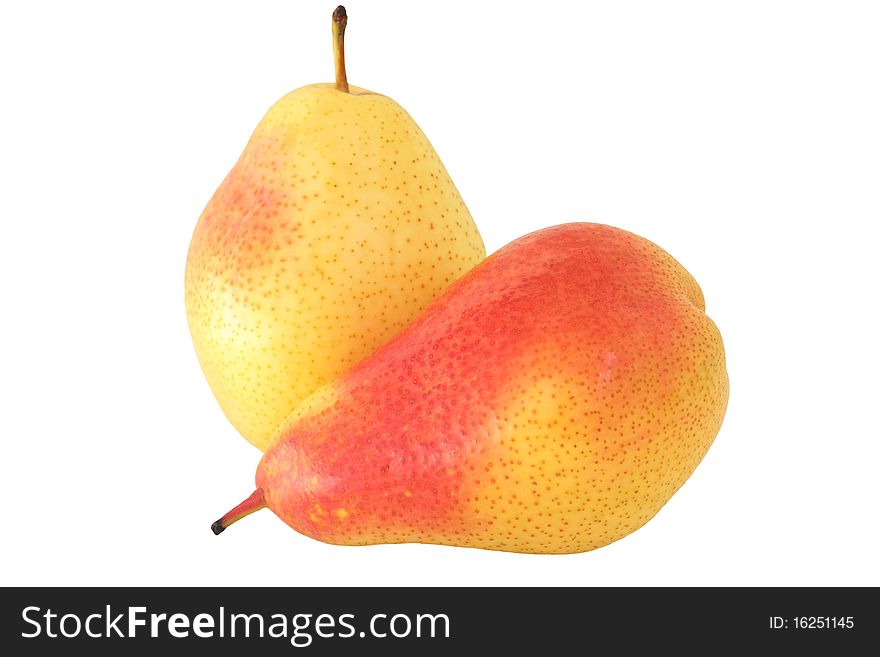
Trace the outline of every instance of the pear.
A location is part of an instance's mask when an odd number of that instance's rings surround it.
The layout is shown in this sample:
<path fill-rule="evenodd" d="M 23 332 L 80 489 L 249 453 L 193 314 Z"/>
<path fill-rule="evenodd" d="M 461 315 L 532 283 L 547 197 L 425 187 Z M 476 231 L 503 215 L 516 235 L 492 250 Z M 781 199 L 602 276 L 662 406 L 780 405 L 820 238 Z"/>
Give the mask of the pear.
<path fill-rule="evenodd" d="M 195 349 L 207 380 L 227 417 L 245 438 L 262 450 L 283 420 L 309 394 L 375 349 L 408 323 L 447 286 L 485 257 L 485 249 L 469 212 L 434 149 L 409 114 L 388 97 L 347 84 L 344 56 L 345 9 L 338 7 L 332 20 L 336 84 L 317 84 L 294 90 L 276 103 L 259 124 L 237 163 L 216 191 L 201 216 L 191 242 L 185 275 L 186 311 Z"/>
<path fill-rule="evenodd" d="M 718 433 L 729 397 L 724 348 L 718 329 L 705 313 L 704 297 L 694 278 L 664 250 L 637 235 L 603 225 L 576 223 L 546 229 L 516 240 L 481 263 L 432 303 L 416 320 L 377 351 L 310 396 L 279 429 L 257 469 L 255 494 L 212 525 L 216 534 L 241 517 L 266 505 L 296 531 L 324 542 L 348 545 L 419 542 L 530 553 L 572 553 L 596 549 L 629 534 L 651 519 L 694 471 Z"/>

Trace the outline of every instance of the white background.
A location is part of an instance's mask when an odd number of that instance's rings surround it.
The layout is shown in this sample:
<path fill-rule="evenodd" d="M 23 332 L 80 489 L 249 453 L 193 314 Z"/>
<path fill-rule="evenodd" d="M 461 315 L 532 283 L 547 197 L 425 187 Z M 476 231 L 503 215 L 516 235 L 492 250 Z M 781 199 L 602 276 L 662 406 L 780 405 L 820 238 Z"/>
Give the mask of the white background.
<path fill-rule="evenodd" d="M 596 552 L 570 556 L 529 556 L 432 546 L 331 547 L 298 535 L 265 510 L 215 538 L 208 529 L 212 521 L 251 492 L 259 453 L 236 434 L 211 395 L 190 343 L 183 302 L 183 271 L 189 240 L 200 212 L 272 102 L 294 87 L 331 78 L 330 2 L 212 2 L 5 2 L 0 13 L 0 210 L 2 510 L 1 584 L 457 585 L 880 585 L 878 530 L 878 226 L 880 202 L 880 14 L 872 2 L 385 2 L 350 0 L 347 56 L 350 82 L 390 95 L 414 116 L 437 149 L 475 217 L 490 251 L 538 227 L 581 219 L 624 227 L 659 243 L 696 275 L 725 340 L 732 391 L 725 425 L 701 467 L 661 513 L 639 532 Z"/>

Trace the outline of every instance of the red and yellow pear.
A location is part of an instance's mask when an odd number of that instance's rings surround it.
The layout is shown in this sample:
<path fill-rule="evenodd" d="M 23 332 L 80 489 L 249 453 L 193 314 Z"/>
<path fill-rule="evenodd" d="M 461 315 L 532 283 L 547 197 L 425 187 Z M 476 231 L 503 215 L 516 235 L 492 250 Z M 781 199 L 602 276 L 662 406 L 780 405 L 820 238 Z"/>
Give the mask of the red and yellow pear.
<path fill-rule="evenodd" d="M 447 286 L 485 257 L 484 245 L 466 207 L 433 147 L 408 113 L 390 98 L 347 84 L 343 44 L 346 15 L 341 6 L 333 14 L 333 38 L 336 67 L 336 83 L 310 85 L 291 92 L 276 103 L 258 125 L 238 162 L 214 194 L 199 220 L 190 247 L 186 271 L 186 310 L 194 345 L 206 378 L 227 417 L 245 438 L 263 450 L 281 422 L 309 394 L 378 347 L 408 323 Z"/>
<path fill-rule="evenodd" d="M 595 549 L 626 536 L 650 520 L 690 476 L 710 447 L 720 427 L 729 395 L 722 336 L 705 312 L 704 297 L 696 281 L 676 260 L 656 245 L 629 232 L 597 224 L 577 223 L 548 228 L 512 242 L 457 281 L 410 325 L 375 352 L 310 396 L 280 427 L 258 467 L 255 494 L 214 524 L 215 534 L 247 514 L 266 506 L 298 532 L 328 543 L 351 545 L 421 542 L 530 553 L 571 553 Z"/>

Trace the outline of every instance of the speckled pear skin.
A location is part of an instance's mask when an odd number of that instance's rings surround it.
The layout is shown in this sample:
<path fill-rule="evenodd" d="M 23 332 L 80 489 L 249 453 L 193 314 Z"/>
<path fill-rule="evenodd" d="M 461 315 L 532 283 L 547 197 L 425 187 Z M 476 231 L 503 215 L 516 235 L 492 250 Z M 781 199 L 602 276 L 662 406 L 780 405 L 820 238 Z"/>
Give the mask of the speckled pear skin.
<path fill-rule="evenodd" d="M 629 232 L 597 224 L 577 223 L 550 228 L 522 237 L 488 258 L 457 282 L 387 344 L 310 397 L 284 423 L 260 462 L 256 479 L 268 507 L 297 531 L 325 542 L 349 545 L 410 542 L 433 543 L 530 553 L 574 553 L 605 546 L 646 524 L 684 483 L 707 452 L 720 427 L 729 395 L 722 336 L 704 311 L 703 293 L 689 273 L 660 247 Z"/>
<path fill-rule="evenodd" d="M 195 229 L 186 266 L 186 310 L 195 348 L 208 382 L 227 417 L 244 437 L 263 450 L 279 425 L 307 395 L 374 350 L 411 321 L 441 291 L 485 257 L 485 249 L 470 214 L 431 144 L 410 116 L 390 98 L 355 87 L 347 94 L 328 83 L 299 88 L 276 103 L 257 127 L 241 157 L 209 202 Z"/>

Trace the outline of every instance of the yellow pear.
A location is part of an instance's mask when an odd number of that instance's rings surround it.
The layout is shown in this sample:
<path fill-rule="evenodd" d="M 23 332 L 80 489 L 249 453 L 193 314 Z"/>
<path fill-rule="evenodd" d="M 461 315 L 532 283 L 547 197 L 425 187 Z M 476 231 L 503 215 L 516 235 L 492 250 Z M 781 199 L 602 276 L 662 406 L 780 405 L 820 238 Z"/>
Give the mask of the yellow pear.
<path fill-rule="evenodd" d="M 281 422 L 309 394 L 381 345 L 407 324 L 445 288 L 485 257 L 485 247 L 466 207 L 434 149 L 410 115 L 390 98 L 347 84 L 343 44 L 346 14 L 341 6 L 332 14 L 336 83 L 310 85 L 291 92 L 276 103 L 258 125 L 240 159 L 212 197 L 199 220 L 191 243 L 186 270 L 186 310 L 195 348 L 204 373 L 225 414 L 244 437 L 263 450 Z"/>

